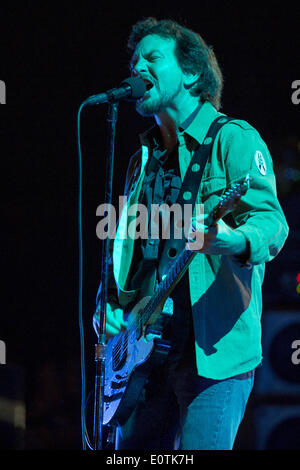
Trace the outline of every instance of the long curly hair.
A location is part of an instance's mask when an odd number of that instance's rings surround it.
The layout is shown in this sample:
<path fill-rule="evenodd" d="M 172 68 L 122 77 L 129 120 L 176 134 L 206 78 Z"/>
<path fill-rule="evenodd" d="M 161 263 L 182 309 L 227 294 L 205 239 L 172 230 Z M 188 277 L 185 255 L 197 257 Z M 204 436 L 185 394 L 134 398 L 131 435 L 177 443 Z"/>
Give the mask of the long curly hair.
<path fill-rule="evenodd" d="M 218 111 L 221 106 L 221 98 L 223 87 L 223 76 L 212 47 L 208 45 L 199 34 L 181 25 L 175 21 L 169 19 L 165 20 L 158 20 L 153 17 L 149 17 L 136 23 L 132 28 L 127 45 L 128 51 L 131 53 L 135 50 L 138 43 L 147 35 L 154 34 L 164 38 L 171 38 L 175 40 L 175 55 L 179 65 L 184 73 L 200 73 L 199 79 L 189 90 L 192 96 L 199 96 L 199 101 L 210 101 Z"/>

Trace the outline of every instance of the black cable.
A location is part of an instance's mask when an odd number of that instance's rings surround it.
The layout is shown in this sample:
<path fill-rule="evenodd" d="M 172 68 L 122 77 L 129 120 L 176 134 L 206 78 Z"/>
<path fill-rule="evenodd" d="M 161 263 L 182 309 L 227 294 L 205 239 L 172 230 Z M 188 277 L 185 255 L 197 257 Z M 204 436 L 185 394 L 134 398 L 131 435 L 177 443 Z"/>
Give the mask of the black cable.
<path fill-rule="evenodd" d="M 78 298 L 79 319 L 80 341 L 81 371 L 81 422 L 82 444 L 83 450 L 86 450 L 86 427 L 85 404 L 85 386 L 86 382 L 85 375 L 85 355 L 84 334 L 82 310 L 83 273 L 83 257 L 82 224 L 82 159 L 80 139 L 80 116 L 84 103 L 82 103 L 78 111 L 77 118 L 77 131 L 78 153 L 78 168 L 79 172 L 78 193 L 78 243 L 79 265 L 78 269 L 79 275 Z"/>

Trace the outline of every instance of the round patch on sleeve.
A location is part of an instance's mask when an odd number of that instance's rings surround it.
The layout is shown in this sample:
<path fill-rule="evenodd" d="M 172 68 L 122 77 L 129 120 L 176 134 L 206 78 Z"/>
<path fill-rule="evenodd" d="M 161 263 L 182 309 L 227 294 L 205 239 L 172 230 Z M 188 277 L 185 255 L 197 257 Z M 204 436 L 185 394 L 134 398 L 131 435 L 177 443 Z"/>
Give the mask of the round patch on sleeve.
<path fill-rule="evenodd" d="M 266 175 L 267 171 L 266 163 L 264 158 L 261 152 L 260 151 L 256 151 L 255 156 L 255 161 L 258 169 L 260 173 L 264 176 Z"/>

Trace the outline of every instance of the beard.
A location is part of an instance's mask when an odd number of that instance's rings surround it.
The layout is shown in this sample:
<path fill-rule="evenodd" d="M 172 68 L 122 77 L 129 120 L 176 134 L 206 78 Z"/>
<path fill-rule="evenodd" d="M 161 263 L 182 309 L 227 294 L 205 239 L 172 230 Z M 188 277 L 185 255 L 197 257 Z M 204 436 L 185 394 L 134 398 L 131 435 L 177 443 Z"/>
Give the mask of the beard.
<path fill-rule="evenodd" d="M 136 103 L 136 110 L 141 116 L 146 117 L 157 115 L 161 113 L 166 110 L 166 108 L 172 105 L 174 98 L 179 94 L 180 90 L 180 86 L 171 94 L 167 91 L 156 93 L 156 96 L 151 96 L 152 88 L 149 94 L 145 99 L 138 100 Z"/>
<path fill-rule="evenodd" d="M 136 106 L 136 110 L 141 116 L 146 117 L 153 116 L 153 115 L 161 113 L 165 108 L 168 103 L 165 99 L 162 99 L 162 97 L 158 97 L 154 98 L 149 97 L 145 100 L 141 100 L 137 101 Z"/>

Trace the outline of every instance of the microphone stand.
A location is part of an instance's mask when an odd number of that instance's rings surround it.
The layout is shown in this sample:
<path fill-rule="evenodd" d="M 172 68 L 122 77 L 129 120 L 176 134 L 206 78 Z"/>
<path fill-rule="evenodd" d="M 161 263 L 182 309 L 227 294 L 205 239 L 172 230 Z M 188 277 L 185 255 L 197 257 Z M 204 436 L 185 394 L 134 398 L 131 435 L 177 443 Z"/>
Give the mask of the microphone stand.
<path fill-rule="evenodd" d="M 94 415 L 94 450 L 103 450 L 103 416 L 104 394 L 105 372 L 105 360 L 106 346 L 105 342 L 106 338 L 105 331 L 106 314 L 107 292 L 108 286 L 107 284 L 109 249 L 110 240 L 108 235 L 102 242 L 101 284 L 100 318 L 99 327 L 98 341 L 95 347 L 95 359 L 96 363 L 95 384 Z M 115 140 L 115 130 L 117 119 L 118 100 L 114 102 L 109 102 L 107 116 L 108 130 L 106 168 L 105 191 L 105 204 L 111 204 L 112 200 L 112 190 Z M 110 214 L 108 210 L 108 227 L 110 227 Z"/>

